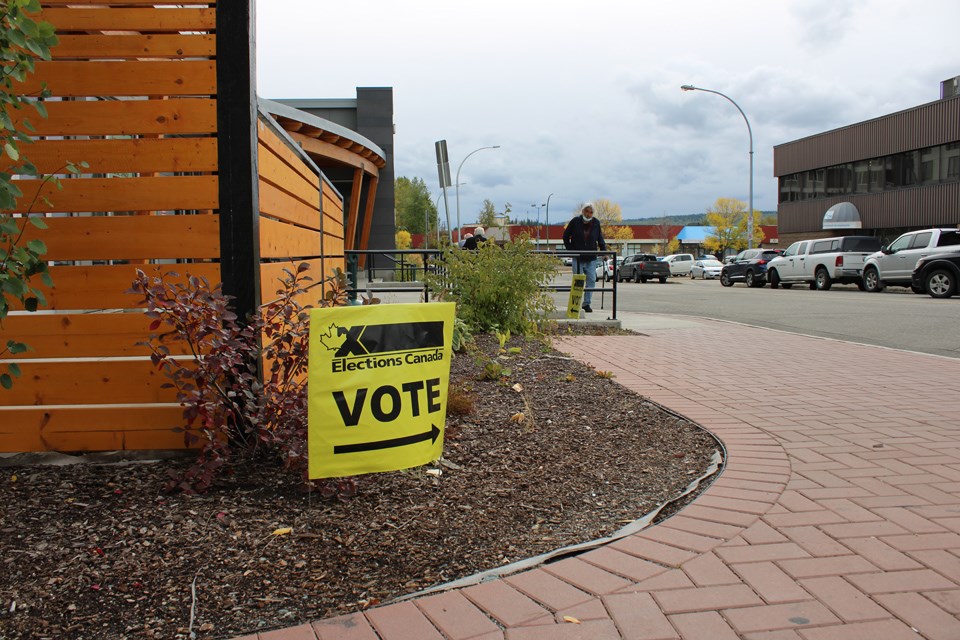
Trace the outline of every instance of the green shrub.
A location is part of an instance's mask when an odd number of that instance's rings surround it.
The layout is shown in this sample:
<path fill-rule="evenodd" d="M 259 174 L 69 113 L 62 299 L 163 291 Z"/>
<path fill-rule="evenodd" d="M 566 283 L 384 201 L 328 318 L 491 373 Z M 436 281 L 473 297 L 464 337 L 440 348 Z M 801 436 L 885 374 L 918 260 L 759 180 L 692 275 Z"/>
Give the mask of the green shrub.
<path fill-rule="evenodd" d="M 549 283 L 555 275 L 557 259 L 548 255 L 534 253 L 528 237 L 522 236 L 501 246 L 488 241 L 475 251 L 465 250 L 454 247 L 446 249 L 441 260 L 444 267 L 439 274 L 427 273 L 427 283 L 442 298 L 457 302 L 457 315 L 473 333 L 481 333 L 495 330 L 505 334 L 509 332 L 524 335 L 532 333 L 555 307 L 551 294 L 540 287 Z"/>

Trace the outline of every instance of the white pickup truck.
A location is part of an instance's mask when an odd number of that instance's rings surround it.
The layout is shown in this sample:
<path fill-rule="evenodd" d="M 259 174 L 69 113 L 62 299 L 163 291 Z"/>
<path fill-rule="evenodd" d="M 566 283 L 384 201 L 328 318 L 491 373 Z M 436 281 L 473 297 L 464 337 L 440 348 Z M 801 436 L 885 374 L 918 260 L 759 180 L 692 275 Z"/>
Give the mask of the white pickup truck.
<path fill-rule="evenodd" d="M 811 289 L 829 290 L 834 283 L 846 284 L 854 283 L 862 288 L 861 276 L 865 258 L 880 249 L 880 240 L 872 236 L 845 236 L 793 242 L 782 255 L 770 261 L 767 266 L 767 278 L 774 289 L 780 286 L 788 289 L 795 283 L 809 283 Z"/>
<path fill-rule="evenodd" d="M 864 289 L 869 292 L 878 292 L 888 285 L 912 287 L 912 273 L 918 261 L 926 256 L 960 250 L 960 228 L 936 228 L 904 233 L 891 243 L 867 258 L 864 265 L 863 280 Z"/>

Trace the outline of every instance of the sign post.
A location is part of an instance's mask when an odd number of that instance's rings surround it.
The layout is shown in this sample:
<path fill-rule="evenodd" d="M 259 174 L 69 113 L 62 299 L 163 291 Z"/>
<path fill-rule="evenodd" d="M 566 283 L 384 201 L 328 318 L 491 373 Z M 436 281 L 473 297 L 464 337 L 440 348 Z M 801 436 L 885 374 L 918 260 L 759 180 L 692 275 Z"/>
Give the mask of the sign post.
<path fill-rule="evenodd" d="M 440 458 L 442 453 L 455 307 L 453 303 L 416 303 L 311 309 L 308 385 L 308 474 L 311 479 L 349 476 L 415 467 Z"/>

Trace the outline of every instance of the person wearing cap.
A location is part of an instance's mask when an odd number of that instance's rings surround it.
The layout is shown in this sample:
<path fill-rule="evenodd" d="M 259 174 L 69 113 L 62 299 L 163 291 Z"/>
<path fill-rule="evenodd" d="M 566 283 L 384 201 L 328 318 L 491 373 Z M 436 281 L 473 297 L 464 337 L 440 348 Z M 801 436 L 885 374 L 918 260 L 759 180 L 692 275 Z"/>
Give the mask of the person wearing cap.
<path fill-rule="evenodd" d="M 590 252 L 605 251 L 606 247 L 599 220 L 594 218 L 594 208 L 592 203 L 588 202 L 582 206 L 580 214 L 571 219 L 563 233 L 563 242 L 566 249 L 570 251 L 583 251 L 584 253 L 573 257 L 573 274 L 583 273 L 586 277 L 585 288 L 582 307 L 585 312 L 592 312 L 591 306 L 593 289 L 596 283 L 596 269 L 598 256 Z"/>
<path fill-rule="evenodd" d="M 468 237 L 463 247 L 465 249 L 469 249 L 476 250 L 479 246 L 481 244 L 487 241 L 487 240 L 484 234 L 485 229 L 481 226 L 477 226 L 474 230 L 473 236 Z"/>

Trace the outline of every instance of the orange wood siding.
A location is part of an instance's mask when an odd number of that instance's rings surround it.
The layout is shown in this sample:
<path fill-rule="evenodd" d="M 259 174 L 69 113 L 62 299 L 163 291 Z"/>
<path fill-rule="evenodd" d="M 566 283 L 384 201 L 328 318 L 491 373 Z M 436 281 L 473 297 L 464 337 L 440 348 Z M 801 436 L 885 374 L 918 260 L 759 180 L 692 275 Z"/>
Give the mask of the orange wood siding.
<path fill-rule="evenodd" d="M 31 178 L 16 181 L 24 194 L 15 210 L 45 217 L 48 229 L 39 230 L 28 224 L 25 238 L 39 238 L 47 245 L 54 287 L 40 286 L 50 303 L 35 314 L 15 311 L 0 330 L 0 338 L 17 337 L 34 349 L 16 358 L 22 372 L 11 390 L 0 393 L 0 451 L 146 449 L 183 448 L 181 410 L 165 375 L 150 362 L 147 348 L 136 343 L 148 340 L 150 320 L 138 311 L 139 297 L 127 293 L 138 267 L 151 276 L 158 264 L 164 271 L 205 276 L 215 285 L 220 279 L 219 165 L 217 152 L 216 11 L 214 2 L 181 2 L 164 5 L 151 0 L 43 0 L 39 18 L 53 22 L 61 42 L 50 61 L 41 61 L 16 90 L 31 94 L 45 85 L 52 95 L 45 100 L 47 119 L 27 108 L 15 114 L 19 126 L 29 119 L 35 143 L 22 145 L 22 153 L 44 172 L 61 171 L 66 161 L 89 163 L 78 176 L 63 177 L 60 191 Z M 183 345 L 171 345 L 175 354 L 183 354 Z"/>
<path fill-rule="evenodd" d="M 284 268 L 294 271 L 301 262 L 310 263 L 309 275 L 316 284 L 329 275 L 336 264 L 326 259 L 326 251 L 330 246 L 336 249 L 336 258 L 342 263 L 343 202 L 303 159 L 302 151 L 293 148 L 261 120 L 258 127 L 258 149 L 260 188 L 260 243 L 261 258 L 265 261 L 261 266 L 261 286 L 262 300 L 266 303 L 276 298 Z M 316 305 L 322 298 L 325 286 L 316 286 L 300 302 L 306 305 Z"/>

